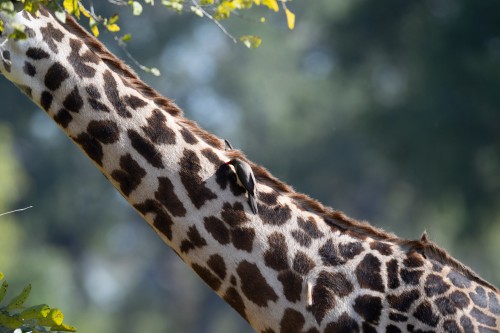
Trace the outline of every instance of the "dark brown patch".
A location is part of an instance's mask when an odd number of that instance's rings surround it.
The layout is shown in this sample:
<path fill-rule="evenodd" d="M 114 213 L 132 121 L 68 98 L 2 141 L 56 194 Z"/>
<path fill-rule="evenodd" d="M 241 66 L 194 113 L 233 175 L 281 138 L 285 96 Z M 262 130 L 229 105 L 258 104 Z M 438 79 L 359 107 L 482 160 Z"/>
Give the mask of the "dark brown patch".
<path fill-rule="evenodd" d="M 460 291 L 454 291 L 449 295 L 449 299 L 453 302 L 456 307 L 460 309 L 464 309 L 464 308 L 468 307 L 469 303 L 470 303 L 469 299 L 466 294 Z"/>
<path fill-rule="evenodd" d="M 259 200 L 265 204 L 271 206 L 273 206 L 277 204 L 278 202 L 278 195 L 274 191 L 272 192 L 259 192 Z"/>
<path fill-rule="evenodd" d="M 283 316 L 280 322 L 280 333 L 301 333 L 302 329 L 305 324 L 305 319 L 303 315 L 299 312 L 288 307 L 285 311 Z"/>
<path fill-rule="evenodd" d="M 134 110 L 139 109 L 137 108 L 143 107 L 147 105 L 147 102 L 140 98 L 136 96 L 132 95 L 127 95 L 129 96 L 125 96 L 124 99 L 125 103 Z M 156 109 L 156 110 L 161 112 L 160 110 Z"/>
<path fill-rule="evenodd" d="M 475 318 L 478 322 L 487 326 L 494 327 L 496 327 L 496 319 L 486 314 L 479 309 L 475 307 L 470 311 L 470 315 Z"/>
<path fill-rule="evenodd" d="M 259 205 L 259 216 L 264 223 L 272 225 L 279 226 L 284 224 L 290 220 L 291 216 L 291 209 L 286 205 L 277 204 L 279 205 L 272 207 L 261 205 Z"/>
<path fill-rule="evenodd" d="M 97 70 L 92 67 L 87 64 L 97 64 L 100 62 L 100 58 L 92 52 L 93 51 L 88 50 L 81 55 L 79 53 L 83 43 L 79 40 L 71 38 L 69 42 L 71 51 L 68 57 L 69 62 L 75 71 L 80 77 L 87 78 L 93 78 Z"/>
<path fill-rule="evenodd" d="M 23 68 L 23 72 L 29 76 L 33 77 L 34 76 L 36 75 L 36 70 L 35 66 L 34 66 L 30 63 L 26 61 L 25 62 Z"/>
<path fill-rule="evenodd" d="M 264 254 L 264 261 L 267 266 L 277 271 L 285 270 L 289 268 L 288 260 L 288 247 L 286 243 L 286 239 L 284 235 L 278 232 L 274 232 L 274 233 L 268 236 L 268 241 L 269 247 Z"/>
<path fill-rule="evenodd" d="M 401 331 L 398 327 L 391 324 L 386 327 L 386 333 L 401 333 Z"/>
<path fill-rule="evenodd" d="M 142 215 L 146 215 L 148 213 L 155 213 L 155 217 L 153 221 L 153 225 L 158 231 L 166 236 L 168 240 L 172 241 L 172 230 L 173 222 L 170 216 L 156 200 L 147 199 L 146 201 L 140 204 L 133 205 Z"/>
<path fill-rule="evenodd" d="M 304 232 L 300 230 L 295 230 L 291 232 L 292 237 L 302 246 L 307 248 L 308 246 L 309 248 L 312 243 L 312 241 L 311 237 Z"/>
<path fill-rule="evenodd" d="M 407 258 L 403 260 L 403 265 L 409 268 L 416 268 L 420 267 L 424 265 L 424 263 L 423 259 L 421 255 L 415 252 L 411 252 L 407 254 Z"/>
<path fill-rule="evenodd" d="M 162 160 L 162 156 L 151 141 L 147 140 L 136 131 L 132 129 L 127 130 L 127 134 L 131 142 L 132 147 L 142 156 L 143 156 L 148 163 L 157 168 L 163 169 L 164 167 Z"/>
<path fill-rule="evenodd" d="M 53 118 L 58 124 L 64 128 L 66 128 L 73 119 L 72 115 L 66 110 L 65 109 L 61 109 L 55 114 Z"/>
<path fill-rule="evenodd" d="M 493 292 L 489 292 L 489 304 L 490 304 L 489 308 L 492 313 L 496 314 L 500 314 L 500 304 L 496 296 Z"/>
<path fill-rule="evenodd" d="M 380 260 L 370 253 L 368 253 L 359 264 L 355 270 L 355 273 L 360 287 L 377 291 L 384 292 L 385 288 L 384 289 L 383 281 L 381 275 L 381 264 Z"/>
<path fill-rule="evenodd" d="M 244 302 L 242 298 L 238 292 L 234 287 L 229 287 L 223 297 L 223 299 L 241 315 L 244 319 L 248 321 L 245 311 L 245 306 Z"/>
<path fill-rule="evenodd" d="M 432 327 L 436 327 L 439 321 L 439 316 L 433 313 L 431 304 L 429 302 L 425 301 L 420 304 L 417 307 L 413 315 L 416 318 L 425 324 L 426 324 Z"/>
<path fill-rule="evenodd" d="M 224 160 L 223 162 L 214 151 L 213 149 L 209 148 L 204 148 L 201 152 L 204 157 L 217 168 L 224 164 Z"/>
<path fill-rule="evenodd" d="M 397 313 L 390 313 L 389 315 L 389 319 L 396 322 L 406 322 L 408 319 L 408 317 L 404 315 Z"/>
<path fill-rule="evenodd" d="M 207 245 L 207 243 L 205 239 L 201 236 L 196 226 L 194 225 L 189 227 L 187 234 L 187 239 L 185 239 L 181 242 L 180 247 L 180 251 L 183 253 L 188 253 L 189 251 L 194 249 L 203 247 Z"/>
<path fill-rule="evenodd" d="M 427 276 L 424 287 L 427 296 L 431 297 L 434 296 L 442 294 L 449 290 L 450 286 L 446 283 L 443 280 L 439 275 L 431 274 Z"/>
<path fill-rule="evenodd" d="M 164 205 L 167 209 L 173 216 L 177 216 L 182 217 L 186 215 L 186 210 L 184 206 L 175 193 L 173 185 L 169 178 L 165 177 L 158 177 L 159 184 L 158 189 L 155 193 L 155 198 Z"/>
<path fill-rule="evenodd" d="M 176 144 L 176 136 L 174 131 L 166 125 L 167 119 L 160 109 L 155 109 L 150 117 L 146 119 L 148 124 L 149 125 L 141 127 L 146 135 L 153 143 L 160 144 Z"/>
<path fill-rule="evenodd" d="M 120 158 L 120 169 L 116 169 L 112 171 L 110 175 L 119 185 L 121 191 L 124 195 L 128 197 L 132 191 L 136 189 L 139 185 L 146 174 L 146 171 L 134 160 L 130 154 L 126 154 Z"/>
<path fill-rule="evenodd" d="M 180 132 L 185 142 L 192 145 L 196 144 L 198 141 L 198 139 L 188 130 L 185 127 L 181 126 L 181 128 Z"/>
<path fill-rule="evenodd" d="M 231 229 L 230 234 L 231 232 L 231 239 L 233 244 L 236 249 L 242 250 L 251 253 L 253 247 L 253 243 L 255 236 L 255 231 L 253 228 L 237 227 Z"/>
<path fill-rule="evenodd" d="M 209 188 L 205 186 L 205 182 L 201 178 L 198 173 L 202 170 L 201 161 L 194 151 L 186 149 L 183 151 L 183 156 L 180 161 L 180 170 L 179 174 L 182 182 L 194 206 L 198 209 L 202 207 L 205 203 L 207 201 L 218 198 L 216 194 L 212 192 Z"/>
<path fill-rule="evenodd" d="M 53 52 L 57 54 L 58 50 L 56 42 L 61 42 L 65 34 L 56 28 L 50 23 L 48 23 L 46 27 L 44 27 L 40 28 L 41 33 L 42 37 L 45 42 Z"/>
<path fill-rule="evenodd" d="M 443 329 L 448 333 L 456 333 L 461 331 L 459 327 L 455 321 L 453 320 L 446 320 L 443 324 Z"/>
<path fill-rule="evenodd" d="M 301 276 L 296 273 L 288 270 L 282 272 L 278 274 L 278 279 L 281 283 L 283 287 L 283 292 L 287 300 L 291 302 L 295 302 L 300 301 L 301 297 L 302 289 L 302 284 L 303 280 Z"/>
<path fill-rule="evenodd" d="M 312 269 L 316 266 L 313 260 L 304 253 L 300 251 L 298 251 L 295 256 L 293 263 L 293 270 L 302 275 L 307 275 L 310 271 Z"/>
<path fill-rule="evenodd" d="M 73 112 L 78 113 L 83 106 L 83 100 L 79 94 L 77 86 L 75 86 L 73 90 L 67 95 L 63 102 L 63 106 L 69 111 Z"/>
<path fill-rule="evenodd" d="M 369 323 L 377 325 L 379 321 L 382 309 L 382 303 L 380 298 L 369 295 L 361 295 L 356 298 L 354 302 L 354 306 L 353 307 L 355 311 Z"/>
<path fill-rule="evenodd" d="M 238 266 L 236 270 L 241 282 L 241 287 L 242 291 L 246 297 L 248 299 L 257 305 L 263 307 L 267 307 L 269 301 L 277 302 L 278 296 L 271 286 L 269 285 L 256 265 L 245 260 L 243 260 Z"/>
<path fill-rule="evenodd" d="M 484 289 L 480 286 L 476 286 L 474 292 L 470 292 L 469 295 L 475 305 L 481 308 L 486 308 L 487 306 L 488 301 L 486 293 Z"/>
<path fill-rule="evenodd" d="M 195 263 L 193 263 L 191 267 L 192 267 L 195 272 L 200 276 L 209 287 L 215 291 L 217 291 L 220 287 L 222 282 L 218 277 L 213 274 L 206 268 Z"/>
<path fill-rule="evenodd" d="M 335 307 L 336 302 L 335 297 L 344 297 L 350 294 L 353 290 L 353 284 L 341 273 L 332 273 L 323 271 L 319 273 L 318 278 L 312 292 L 312 304 L 309 309 L 312 313 L 319 324 L 330 310 Z"/>
<path fill-rule="evenodd" d="M 297 219 L 298 226 L 312 238 L 317 239 L 325 236 L 324 235 L 319 229 L 314 219 L 311 216 L 309 219 L 305 220 L 303 218 L 299 217 Z"/>
<path fill-rule="evenodd" d="M 393 252 L 390 245 L 389 244 L 378 241 L 374 241 L 370 243 L 370 248 L 377 251 L 381 254 L 385 256 L 389 256 L 392 255 Z"/>
<path fill-rule="evenodd" d="M 50 66 L 46 74 L 44 79 L 44 83 L 45 85 L 48 89 L 53 91 L 57 89 L 61 86 L 62 82 L 69 78 L 69 74 L 65 68 L 58 62 L 56 62 Z"/>
<path fill-rule="evenodd" d="M 94 137 L 96 139 L 105 144 L 110 144 L 118 141 L 119 137 L 119 129 L 115 122 L 108 120 L 102 120 L 98 121 L 94 120 L 89 122 L 87 129 L 87 133 Z M 134 170 L 137 171 L 137 169 Z"/>
<path fill-rule="evenodd" d="M 220 255 L 216 254 L 210 256 L 207 262 L 208 267 L 214 272 L 215 272 L 220 279 L 224 280 L 226 276 L 227 272 L 226 265 L 224 259 Z"/>
<path fill-rule="evenodd" d="M 127 109 L 127 107 L 120 97 L 116 81 L 112 74 L 109 70 L 106 70 L 103 75 L 104 83 L 104 90 L 107 97 L 109 101 L 112 105 L 117 114 L 124 118 L 128 118 L 132 117 L 131 113 Z"/>
<path fill-rule="evenodd" d="M 229 202 L 225 202 L 222 209 L 221 216 L 226 223 L 232 227 L 239 226 L 249 221 L 247 215 L 245 214 L 243 204 L 239 202 L 235 202 L 232 206 Z"/>
<path fill-rule="evenodd" d="M 53 95 L 48 91 L 43 91 L 41 95 L 40 103 L 42 107 L 45 111 L 49 111 L 51 105 L 53 100 Z"/>
<path fill-rule="evenodd" d="M 345 260 L 340 258 L 337 253 L 337 249 L 336 249 L 332 239 L 328 239 L 325 243 L 319 250 L 319 254 L 321 257 L 324 264 L 330 266 L 334 266 L 341 265 L 345 263 Z"/>
<path fill-rule="evenodd" d="M 339 251 L 340 255 L 349 260 L 360 254 L 363 250 L 363 245 L 359 242 L 351 242 L 347 243 L 343 243 L 339 244 Z"/>
<path fill-rule="evenodd" d="M 228 244 L 230 241 L 230 235 L 229 230 L 226 226 L 223 221 L 214 216 L 204 217 L 204 224 L 205 228 L 209 234 L 211 234 L 213 238 L 221 244 L 224 245 Z"/>
<path fill-rule="evenodd" d="M 359 326 L 355 320 L 350 317 L 347 313 L 343 313 L 337 320 L 337 321 L 329 323 L 326 327 L 324 333 L 356 333 L 360 332 L 360 330 Z"/>
<path fill-rule="evenodd" d="M 475 332 L 473 323 L 472 322 L 467 316 L 463 315 L 460 319 L 460 323 L 465 333 L 473 333 Z"/>
<path fill-rule="evenodd" d="M 417 290 L 412 290 L 408 291 L 405 291 L 398 295 L 389 295 L 387 296 L 387 300 L 389 303 L 390 307 L 399 311 L 404 312 L 408 311 L 408 310 L 411 306 L 420 296 L 420 292 Z"/>
<path fill-rule="evenodd" d="M 102 166 L 103 153 L 102 146 L 95 138 L 86 133 L 82 133 L 73 139 L 76 143 L 80 145 L 80 146 L 92 160 L 100 166 Z"/>
<path fill-rule="evenodd" d="M 434 302 L 440 313 L 445 316 L 448 315 L 456 313 L 456 308 L 452 300 L 447 297 L 441 297 L 437 299 Z"/>
<path fill-rule="evenodd" d="M 88 101 L 91 107 L 96 111 L 100 111 L 108 113 L 110 112 L 110 109 L 104 104 L 97 100 L 92 98 L 88 98 Z"/>
<path fill-rule="evenodd" d="M 471 287 L 470 286 L 471 282 L 463 275 L 454 270 L 452 270 L 447 276 L 453 284 L 457 287 L 462 289 Z"/>
<path fill-rule="evenodd" d="M 392 259 L 386 263 L 388 282 L 388 286 L 390 289 L 394 289 L 398 288 L 400 284 L 399 279 L 399 272 L 398 263 L 396 259 Z"/>
<path fill-rule="evenodd" d="M 406 284 L 411 285 L 418 285 L 423 272 L 422 270 L 413 270 L 401 269 L 400 273 L 402 279 Z"/>
<path fill-rule="evenodd" d="M 39 60 L 47 58 L 49 58 L 49 54 L 42 49 L 41 48 L 29 47 L 27 51 L 26 52 L 26 56 L 34 60 Z"/>

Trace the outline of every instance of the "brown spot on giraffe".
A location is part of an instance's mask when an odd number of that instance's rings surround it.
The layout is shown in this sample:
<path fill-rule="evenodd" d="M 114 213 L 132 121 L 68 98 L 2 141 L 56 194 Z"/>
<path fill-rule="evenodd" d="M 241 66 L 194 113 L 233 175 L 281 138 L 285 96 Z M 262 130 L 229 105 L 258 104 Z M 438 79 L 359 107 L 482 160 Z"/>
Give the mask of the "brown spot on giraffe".
<path fill-rule="evenodd" d="M 172 240 L 172 230 L 173 222 L 169 214 L 164 210 L 162 205 L 158 201 L 150 199 L 148 199 L 142 203 L 134 205 L 134 208 L 138 210 L 143 216 L 149 213 L 154 213 L 153 226 L 161 233 L 166 236 L 168 240 Z"/>
<path fill-rule="evenodd" d="M 130 128 L 127 132 L 128 137 L 130 140 L 132 147 L 149 163 L 153 166 L 160 169 L 164 169 L 164 166 L 161 155 L 155 146 L 152 142 L 145 138 L 138 132 Z"/>
<path fill-rule="evenodd" d="M 155 109 L 150 117 L 146 119 L 148 126 L 142 126 L 142 128 L 147 137 L 155 144 L 176 144 L 176 135 L 174 131 L 166 125 L 167 119 L 160 109 Z"/>
<path fill-rule="evenodd" d="M 199 175 L 199 173 L 202 169 L 200 160 L 194 151 L 187 149 L 185 149 L 179 163 L 180 165 L 180 171 L 179 173 L 181 181 L 184 186 L 193 205 L 198 209 L 206 203 L 204 202 L 217 198 L 217 195 L 210 190 L 205 184 L 205 183 Z"/>
<path fill-rule="evenodd" d="M 69 78 L 69 74 L 63 65 L 58 62 L 54 62 L 49 68 L 45 76 L 44 83 L 47 88 L 52 91 L 57 90 L 61 86 L 62 82 Z"/>
<path fill-rule="evenodd" d="M 71 92 L 67 95 L 63 102 L 63 106 L 69 111 L 71 112 L 78 113 L 83 106 L 83 100 L 79 93 L 78 88 L 76 85 Z"/>
<path fill-rule="evenodd" d="M 406 312 L 411 307 L 414 302 L 420 298 L 420 292 L 417 290 L 412 290 L 408 291 L 405 291 L 398 295 L 388 295 L 387 300 L 391 308 L 395 309 L 402 312 Z"/>
<path fill-rule="evenodd" d="M 36 68 L 34 65 L 27 61 L 25 61 L 23 68 L 23 72 L 27 75 L 33 77 L 36 75 Z"/>
<path fill-rule="evenodd" d="M 209 287 L 215 291 L 218 291 L 221 285 L 221 280 L 206 268 L 195 263 L 194 262 L 191 266 L 196 273 L 205 281 Z"/>
<path fill-rule="evenodd" d="M 127 110 L 127 106 L 122 100 L 119 93 L 117 83 L 112 73 L 108 70 L 106 70 L 103 75 L 104 83 L 104 89 L 106 96 L 119 116 L 125 118 L 131 118 L 132 114 Z"/>
<path fill-rule="evenodd" d="M 369 252 L 358 265 L 355 270 L 355 274 L 359 283 L 360 287 L 377 291 L 384 292 L 385 288 L 381 276 L 381 263 L 379 259 Z"/>
<path fill-rule="evenodd" d="M 207 243 L 205 239 L 201 236 L 196 226 L 197 225 L 194 225 L 189 227 L 187 234 L 187 238 L 182 241 L 180 245 L 180 249 L 182 253 L 187 253 L 191 250 L 198 248 L 201 248 L 207 245 Z"/>
<path fill-rule="evenodd" d="M 256 264 L 248 262 L 247 260 L 244 260 L 238 264 L 236 271 L 241 282 L 241 289 L 247 299 L 248 299 L 260 307 L 267 307 L 269 302 L 275 302 L 278 300 L 278 296 L 272 287 L 269 285 Z"/>
<path fill-rule="evenodd" d="M 56 42 L 60 43 L 64 37 L 64 33 L 52 25 L 52 23 L 48 23 L 45 27 L 40 28 L 41 34 L 44 41 L 55 54 L 59 53 L 58 52 L 57 44 Z"/>
<path fill-rule="evenodd" d="M 129 196 L 131 192 L 137 188 L 146 174 L 146 172 L 129 153 L 120 158 L 120 169 L 116 169 L 111 172 L 111 176 L 114 180 L 118 182 L 120 189 L 125 196 Z M 116 133 L 116 138 L 118 135 Z"/>
<path fill-rule="evenodd" d="M 174 216 L 180 217 L 185 216 L 186 212 L 187 212 L 184 206 L 176 194 L 174 188 L 173 184 L 168 177 L 159 177 L 158 180 L 159 183 L 157 191 L 155 193 L 155 198 L 165 206 L 170 213 Z"/>
<path fill-rule="evenodd" d="M 288 253 L 288 248 L 286 242 L 286 237 L 282 234 L 278 232 L 275 232 L 268 236 L 268 241 L 269 247 L 264 254 L 264 261 L 266 265 L 276 271 L 280 271 L 288 269 L 289 265 L 287 261 Z"/>
<path fill-rule="evenodd" d="M 89 50 L 85 51 L 81 56 L 79 53 L 81 48 L 83 44 L 80 40 L 71 38 L 69 42 L 71 49 L 71 51 L 68 57 L 68 60 L 71 65 L 76 73 L 82 78 L 93 78 L 96 73 L 96 69 L 91 66 L 97 64 L 101 61 L 93 52 Z"/>
<path fill-rule="evenodd" d="M 31 59 L 36 60 L 46 59 L 50 57 L 50 55 L 40 47 L 29 47 L 26 52 L 26 56 Z"/>

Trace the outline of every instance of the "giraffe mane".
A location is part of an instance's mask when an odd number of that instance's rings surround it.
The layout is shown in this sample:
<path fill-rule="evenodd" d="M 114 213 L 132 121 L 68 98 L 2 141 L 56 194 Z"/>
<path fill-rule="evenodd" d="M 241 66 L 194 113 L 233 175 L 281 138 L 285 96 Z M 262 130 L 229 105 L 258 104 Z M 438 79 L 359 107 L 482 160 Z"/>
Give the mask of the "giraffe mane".
<path fill-rule="evenodd" d="M 324 219 L 327 224 L 342 230 L 356 237 L 370 237 L 376 240 L 390 242 L 399 246 L 408 252 L 417 252 L 427 258 L 449 266 L 461 273 L 470 279 L 499 293 L 500 289 L 483 279 L 471 269 L 454 258 L 435 243 L 429 240 L 426 233 L 418 240 L 411 240 L 400 238 L 394 234 L 375 227 L 364 221 L 360 221 L 349 217 L 342 212 L 325 206 L 318 201 L 302 193 L 298 193 L 291 187 L 272 175 L 267 169 L 248 160 L 244 154 L 238 150 L 226 151 L 227 158 L 239 158 L 250 164 L 257 180 L 278 192 L 291 198 L 300 209 L 316 214 Z M 142 81 L 133 69 L 132 69 L 108 50 L 103 44 L 84 29 L 69 14 L 63 26 L 76 35 L 95 53 L 105 62 L 107 66 L 122 78 L 123 83 L 137 90 L 145 97 L 153 100 L 158 107 L 177 118 L 180 124 L 186 127 L 209 145 L 220 150 L 225 150 L 223 140 L 199 127 L 196 122 L 182 117 L 184 112 L 172 100 L 165 97 Z M 43 15 L 47 15 L 48 11 L 41 8 L 40 10 Z"/>

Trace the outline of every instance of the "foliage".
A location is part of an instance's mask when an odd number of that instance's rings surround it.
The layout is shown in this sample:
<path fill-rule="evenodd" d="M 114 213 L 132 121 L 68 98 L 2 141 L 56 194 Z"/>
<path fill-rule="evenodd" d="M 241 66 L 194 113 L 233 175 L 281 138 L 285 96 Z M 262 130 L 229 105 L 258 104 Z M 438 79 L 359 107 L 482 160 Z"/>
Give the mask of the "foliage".
<path fill-rule="evenodd" d="M 4 333 L 8 332 L 21 333 L 25 332 L 40 333 L 51 331 L 75 332 L 76 328 L 63 323 L 64 316 L 60 309 L 52 308 L 45 304 L 41 304 L 32 306 L 26 306 L 25 304 L 31 292 L 31 284 L 29 284 L 16 296 L 12 298 L 9 302 L 2 305 L 1 304 L 5 297 L 8 287 L 8 283 L 4 279 L 4 275 L 0 271 L 0 280 L 2 283 L 0 286 L 0 332 Z"/>
<path fill-rule="evenodd" d="M 190 12 L 200 17 L 207 17 L 220 27 L 223 32 L 235 42 L 238 41 L 218 22 L 229 18 L 232 15 L 239 15 L 243 12 L 247 12 L 255 6 L 262 6 L 273 12 L 279 12 L 279 1 L 285 13 L 288 29 L 293 30 L 295 26 L 295 14 L 287 6 L 287 2 L 292 0 L 199 0 L 190 0 L 160 0 L 163 6 L 179 13 L 186 11 Z M 82 15 L 88 19 L 88 24 L 92 34 L 97 38 L 100 34 L 100 25 L 112 33 L 120 32 L 120 27 L 118 23 L 119 15 L 115 14 L 110 17 L 103 17 L 95 13 L 92 5 L 86 7 L 81 1 L 75 0 L 0 0 L 0 11 L 11 15 L 15 14 L 14 2 L 20 2 L 25 10 L 31 13 L 36 13 L 41 5 L 54 10 L 56 16 L 60 21 L 65 21 L 65 12 L 80 19 Z M 133 15 L 138 16 L 143 13 L 143 6 L 140 1 L 124 0 L 113 0 L 114 4 L 131 7 Z M 261 43 L 260 37 L 251 35 L 242 35 L 239 40 L 248 48 L 257 48 Z M 13 26 L 13 32 L 7 37 L 17 39 L 26 38 L 23 26 Z M 118 38 L 122 43 L 130 40 L 130 33 Z M 154 0 L 143 0 L 146 5 L 154 6 Z M 4 31 L 4 22 L 0 20 L 0 32 Z M 266 17 L 261 17 L 258 21 L 264 23 Z M 158 72 L 153 70 L 153 75 Z"/>

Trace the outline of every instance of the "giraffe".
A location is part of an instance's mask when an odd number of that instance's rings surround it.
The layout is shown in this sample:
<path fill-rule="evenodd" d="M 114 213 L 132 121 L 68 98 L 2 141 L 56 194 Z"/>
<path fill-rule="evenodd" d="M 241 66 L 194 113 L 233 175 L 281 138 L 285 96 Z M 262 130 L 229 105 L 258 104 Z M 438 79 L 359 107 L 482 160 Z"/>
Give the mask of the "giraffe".
<path fill-rule="evenodd" d="M 239 151 L 225 148 L 224 141 L 205 131 L 184 117 L 180 108 L 141 81 L 135 73 L 69 17 L 62 23 L 48 10 L 41 8 L 37 16 L 22 11 L 14 17 L 1 17 L 8 23 L 4 34 L 0 36 L 0 72 L 45 111 L 91 160 L 134 208 L 176 254 L 259 333 L 291 332 L 324 333 L 343 332 L 500 332 L 500 290 L 480 277 L 431 241 L 425 233 L 420 240 L 406 240 L 351 218 L 293 190 L 262 167 L 251 162 Z M 249 163 L 255 176 L 258 211 L 255 215 L 248 204 L 246 190 L 240 186 L 226 162 L 236 158 Z M 12 22 L 24 24 L 28 39 L 15 41 L 6 38 Z"/>

